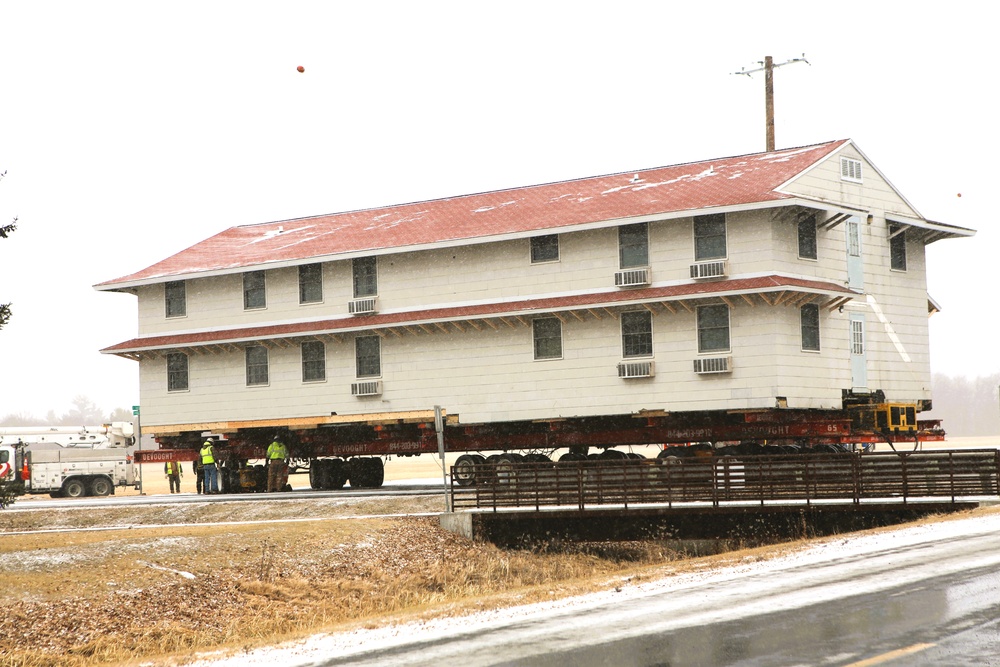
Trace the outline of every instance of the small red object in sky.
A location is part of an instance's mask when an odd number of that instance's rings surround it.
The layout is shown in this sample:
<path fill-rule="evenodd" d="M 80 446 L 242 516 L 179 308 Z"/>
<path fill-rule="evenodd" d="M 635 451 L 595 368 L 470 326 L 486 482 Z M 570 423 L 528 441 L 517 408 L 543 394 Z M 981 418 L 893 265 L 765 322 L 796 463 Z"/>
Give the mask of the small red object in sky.
<path fill-rule="evenodd" d="M 301 73 L 305 70 L 304 66 L 301 66 L 301 65 L 297 67 L 297 71 Z"/>

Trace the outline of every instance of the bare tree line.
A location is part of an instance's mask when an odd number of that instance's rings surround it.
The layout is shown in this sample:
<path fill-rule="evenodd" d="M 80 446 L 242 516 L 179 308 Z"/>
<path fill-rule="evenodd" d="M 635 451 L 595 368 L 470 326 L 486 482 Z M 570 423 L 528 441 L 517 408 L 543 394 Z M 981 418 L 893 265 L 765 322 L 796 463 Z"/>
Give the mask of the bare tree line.
<path fill-rule="evenodd" d="M 48 411 L 44 417 L 27 413 L 11 413 L 4 416 L 0 421 L 0 427 L 31 426 L 94 426 L 110 422 L 134 420 L 131 410 L 126 408 L 117 408 L 109 413 L 104 412 L 87 397 L 80 394 L 73 401 L 73 408 L 65 413 L 59 414 L 52 410 Z"/>
<path fill-rule="evenodd" d="M 992 375 L 969 378 L 964 376 L 954 377 L 941 374 L 933 374 L 932 382 L 933 410 L 924 416 L 942 420 L 945 431 L 951 436 L 987 436 L 1000 435 L 1000 397 L 997 392 L 1000 381 L 1000 372 Z"/>
<path fill-rule="evenodd" d="M 950 436 L 983 436 L 1000 435 L 1000 397 L 997 390 L 1000 385 L 1000 373 L 973 378 L 933 374 L 932 381 L 933 410 L 921 416 L 941 420 L 945 429 Z M 134 421 L 132 413 L 129 408 L 117 408 L 109 413 L 103 412 L 88 397 L 80 395 L 74 399 L 72 409 L 60 415 L 52 410 L 41 416 L 24 413 L 9 413 L 0 420 L 0 426 L 59 426 L 96 425 L 113 421 Z"/>

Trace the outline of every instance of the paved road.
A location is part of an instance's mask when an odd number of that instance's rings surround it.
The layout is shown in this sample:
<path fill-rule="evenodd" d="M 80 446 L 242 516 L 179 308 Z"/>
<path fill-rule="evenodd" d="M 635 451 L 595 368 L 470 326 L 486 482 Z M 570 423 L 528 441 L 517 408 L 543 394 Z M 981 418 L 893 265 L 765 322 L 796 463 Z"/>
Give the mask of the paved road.
<path fill-rule="evenodd" d="M 832 551 L 817 561 L 797 562 L 795 558 L 770 566 L 740 568 L 591 604 L 521 616 L 507 621 L 468 622 L 441 633 L 399 630 L 399 637 L 375 646 L 346 646 L 298 664 L 372 666 L 376 665 L 547 666 L 595 667 L 599 666 L 828 665 L 1000 665 L 1000 517 L 996 518 L 967 523 L 965 534 L 953 535 L 954 529 L 927 530 L 922 538 L 886 549 Z"/>
<path fill-rule="evenodd" d="M 443 504 L 443 484 L 392 482 L 378 489 L 355 490 L 349 487 L 340 490 L 318 491 L 307 489 L 297 489 L 290 492 L 273 494 L 257 493 L 202 495 L 190 492 L 175 494 L 135 495 L 119 495 L 103 497 L 66 498 L 54 499 L 44 496 L 21 496 L 7 511 L 26 511 L 42 509 L 58 509 L 154 505 L 168 503 L 184 504 L 188 503 L 245 502 L 275 502 L 316 498 L 345 498 L 432 495 L 441 495 Z"/>

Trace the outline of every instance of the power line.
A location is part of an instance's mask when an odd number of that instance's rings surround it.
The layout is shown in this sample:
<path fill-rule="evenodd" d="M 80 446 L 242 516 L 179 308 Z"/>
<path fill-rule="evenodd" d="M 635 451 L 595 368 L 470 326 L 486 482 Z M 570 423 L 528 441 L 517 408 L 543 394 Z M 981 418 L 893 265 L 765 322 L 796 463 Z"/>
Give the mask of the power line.
<path fill-rule="evenodd" d="M 745 75 L 751 78 L 753 73 L 764 71 L 765 75 L 765 112 L 766 150 L 770 152 L 775 150 L 774 115 L 773 70 L 784 65 L 801 62 L 811 65 L 803 53 L 801 57 L 788 60 L 775 65 L 771 56 L 766 56 L 764 61 L 758 61 L 760 67 L 750 70 L 743 68 L 738 72 L 731 73 L 737 75 Z"/>

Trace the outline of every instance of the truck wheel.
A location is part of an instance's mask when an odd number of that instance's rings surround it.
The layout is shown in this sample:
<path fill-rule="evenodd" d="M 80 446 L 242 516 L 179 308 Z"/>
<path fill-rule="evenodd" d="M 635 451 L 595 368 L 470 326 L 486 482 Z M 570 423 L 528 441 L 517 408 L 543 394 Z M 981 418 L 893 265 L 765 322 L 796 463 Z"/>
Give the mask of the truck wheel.
<path fill-rule="evenodd" d="M 347 464 L 344 460 L 337 458 L 328 460 L 326 471 L 326 488 L 331 489 L 342 489 L 347 482 L 349 474 Z"/>
<path fill-rule="evenodd" d="M 76 478 L 72 478 L 65 481 L 62 487 L 62 497 L 77 498 L 85 496 L 86 488 L 83 480 Z"/>
<path fill-rule="evenodd" d="M 469 455 L 460 455 L 456 461 L 453 470 L 453 480 L 455 484 L 461 487 L 466 487 L 473 486 L 475 482 L 475 472 L 474 467 L 476 462 L 473 456 Z"/>
<path fill-rule="evenodd" d="M 109 496 L 112 492 L 112 483 L 107 477 L 95 477 L 90 484 L 90 494 L 94 496 Z"/>

